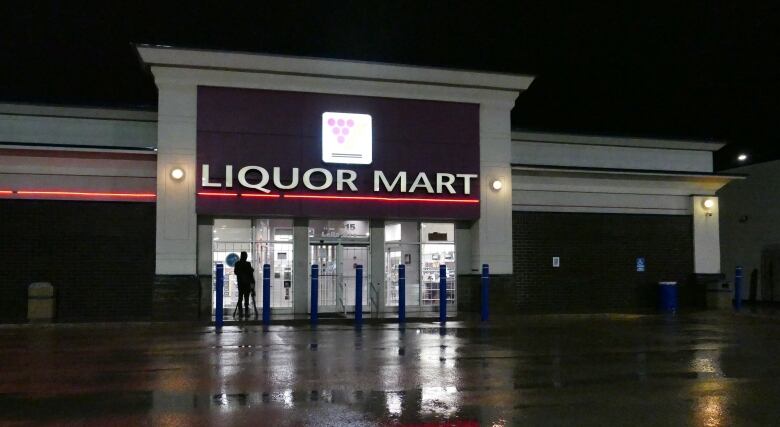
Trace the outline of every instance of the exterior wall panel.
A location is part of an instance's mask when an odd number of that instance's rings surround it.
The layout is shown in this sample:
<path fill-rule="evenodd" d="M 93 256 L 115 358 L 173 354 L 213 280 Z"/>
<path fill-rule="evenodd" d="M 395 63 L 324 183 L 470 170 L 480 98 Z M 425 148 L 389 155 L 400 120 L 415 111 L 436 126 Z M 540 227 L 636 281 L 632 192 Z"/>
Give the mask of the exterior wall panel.
<path fill-rule="evenodd" d="M 516 313 L 551 312 L 568 313 L 575 312 L 629 312 L 654 310 L 657 302 L 657 281 L 677 281 L 681 304 L 685 306 L 696 305 L 702 295 L 688 283 L 693 271 L 692 216 L 610 214 L 514 212 L 513 221 L 514 294 L 504 296 L 514 300 Z M 636 260 L 639 256 L 645 258 L 645 272 L 636 272 Z M 552 267 L 552 259 L 560 256 L 560 268 Z"/>
<path fill-rule="evenodd" d="M 151 318 L 152 287 L 154 276 L 154 203 L 34 201 L 28 200 L 0 200 L 0 269 L 4 276 L 0 284 L 0 322 L 26 322 L 26 303 L 27 287 L 31 282 L 48 281 L 55 286 L 57 321 L 110 320 L 142 320 Z"/>

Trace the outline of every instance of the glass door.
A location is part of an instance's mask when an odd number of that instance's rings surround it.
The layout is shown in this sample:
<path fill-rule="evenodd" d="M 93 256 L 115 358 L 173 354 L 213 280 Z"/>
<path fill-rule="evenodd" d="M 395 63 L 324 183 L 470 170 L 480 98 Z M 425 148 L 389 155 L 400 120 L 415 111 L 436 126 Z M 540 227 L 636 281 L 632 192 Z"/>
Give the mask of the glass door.
<path fill-rule="evenodd" d="M 456 248 L 454 240 L 454 223 L 421 223 L 421 245 L 420 249 L 422 281 L 421 298 L 421 305 L 433 310 L 437 309 L 440 303 L 440 268 L 444 264 L 446 273 L 446 304 L 456 306 Z"/>
<path fill-rule="evenodd" d="M 258 304 L 262 305 L 263 282 L 263 265 L 267 263 L 270 267 L 270 306 L 276 312 L 292 312 L 293 304 L 293 236 L 292 219 L 254 219 L 253 241 L 255 257 L 252 263 L 255 273 L 256 283 L 255 287 Z"/>
<path fill-rule="evenodd" d="M 386 293 L 386 307 L 391 307 L 391 311 L 395 310 L 399 303 L 399 293 L 398 270 L 399 265 L 405 265 L 405 296 L 407 312 L 418 310 L 420 302 L 420 223 L 411 221 L 389 222 L 385 223 L 385 271 Z"/>
<path fill-rule="evenodd" d="M 341 267 L 339 245 L 334 243 L 310 244 L 310 263 L 318 265 L 319 269 L 318 287 L 318 310 L 323 313 L 332 312 L 343 312 L 343 289 L 341 289 L 340 272 Z"/>
<path fill-rule="evenodd" d="M 360 302 L 363 307 L 363 311 L 366 312 L 370 310 L 368 302 L 370 296 L 369 293 L 369 246 L 365 244 L 340 244 L 342 264 L 341 275 L 341 280 L 343 292 L 343 300 L 347 312 L 355 312 L 356 300 L 356 292 L 357 272 L 356 268 L 359 264 L 363 266 L 362 279 L 362 301 Z"/>
<path fill-rule="evenodd" d="M 357 265 L 363 265 L 363 312 L 368 311 L 368 281 L 370 276 L 368 263 L 369 257 L 369 246 L 364 244 L 347 244 L 339 242 L 310 244 L 310 260 L 319 266 L 319 278 L 318 303 L 319 311 L 324 313 L 331 312 L 344 314 L 355 310 L 356 270 Z"/>
<path fill-rule="evenodd" d="M 310 220 L 309 225 L 310 255 L 310 264 L 317 264 L 319 268 L 319 299 L 318 303 L 320 312 L 334 312 L 344 314 L 355 311 L 356 269 L 357 265 L 363 265 L 363 290 L 361 303 L 364 312 L 369 311 L 370 270 L 369 255 L 369 222 L 364 220 Z"/>

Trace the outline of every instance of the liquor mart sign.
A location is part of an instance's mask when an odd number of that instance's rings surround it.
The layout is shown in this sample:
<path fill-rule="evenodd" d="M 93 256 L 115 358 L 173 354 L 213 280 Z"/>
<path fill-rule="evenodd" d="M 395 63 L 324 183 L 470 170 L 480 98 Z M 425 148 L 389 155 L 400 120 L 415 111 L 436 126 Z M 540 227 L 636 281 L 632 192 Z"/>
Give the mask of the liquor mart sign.
<path fill-rule="evenodd" d="M 478 178 L 478 174 L 460 173 L 435 173 L 430 175 L 425 172 L 418 172 L 415 176 L 403 171 L 388 174 L 380 170 L 372 171 L 372 189 L 358 189 L 359 182 L 366 182 L 358 179 L 358 171 L 349 169 L 338 169 L 334 171 L 324 168 L 311 168 L 304 171 L 296 167 L 284 170 L 280 167 L 267 168 L 260 166 L 243 166 L 236 168 L 232 165 L 224 165 L 223 179 L 219 180 L 211 177 L 211 164 L 202 164 L 201 169 L 201 188 L 206 189 L 241 189 L 254 190 L 265 193 L 296 190 L 300 187 L 314 192 L 359 193 L 370 191 L 374 193 L 407 193 L 428 194 L 471 195 L 473 186 Z"/>
<path fill-rule="evenodd" d="M 197 196 L 196 212 L 208 215 L 275 215 L 330 218 L 378 218 L 475 219 L 479 217 L 479 108 L 477 104 L 231 88 L 199 87 L 197 119 L 197 193 L 234 193 L 238 196 Z M 446 203 L 451 199 L 465 200 L 469 203 Z M 427 199 L 440 199 L 446 202 L 428 202 Z"/>

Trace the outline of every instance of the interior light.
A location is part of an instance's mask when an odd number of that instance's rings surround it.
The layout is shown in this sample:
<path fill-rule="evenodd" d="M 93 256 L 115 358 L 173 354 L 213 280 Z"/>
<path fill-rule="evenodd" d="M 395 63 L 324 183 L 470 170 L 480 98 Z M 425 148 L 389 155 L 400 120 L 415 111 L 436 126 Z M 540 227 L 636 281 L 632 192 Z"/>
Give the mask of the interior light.
<path fill-rule="evenodd" d="M 179 181 L 183 178 L 185 174 L 183 169 L 177 167 L 173 169 L 172 169 L 170 173 L 171 178 L 177 181 Z"/>
<path fill-rule="evenodd" d="M 492 181 L 491 185 L 492 189 L 496 191 L 500 190 L 503 186 L 502 181 L 498 180 L 500 179 L 496 179 Z"/>
<path fill-rule="evenodd" d="M 748 157 L 747 154 L 742 153 L 738 155 L 737 160 L 741 162 L 742 162 L 746 161 Z"/>
<path fill-rule="evenodd" d="M 713 199 L 709 198 L 708 198 L 704 200 L 702 204 L 705 209 L 712 209 L 714 206 L 715 205 L 715 201 Z"/>

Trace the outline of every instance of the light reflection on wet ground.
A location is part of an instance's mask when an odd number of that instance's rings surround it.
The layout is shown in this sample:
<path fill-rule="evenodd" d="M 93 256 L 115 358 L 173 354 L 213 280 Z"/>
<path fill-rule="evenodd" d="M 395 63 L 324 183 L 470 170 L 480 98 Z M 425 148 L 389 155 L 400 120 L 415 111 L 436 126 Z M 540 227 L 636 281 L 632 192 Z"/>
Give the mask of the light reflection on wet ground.
<path fill-rule="evenodd" d="M 260 326 L 228 327 L 218 334 L 208 327 L 173 325 L 91 325 L 44 327 L 0 327 L 0 425 L 261 425 L 604 425 L 770 425 L 780 418 L 780 364 L 775 363 L 780 345 L 780 317 L 754 318 L 722 313 L 700 313 L 672 318 L 657 316 L 561 317 L 523 317 L 496 319 L 486 327 L 470 322 L 451 322 L 445 330 L 431 324 L 365 326 L 361 331 L 347 326 L 293 327 L 273 326 L 265 332 Z"/>

